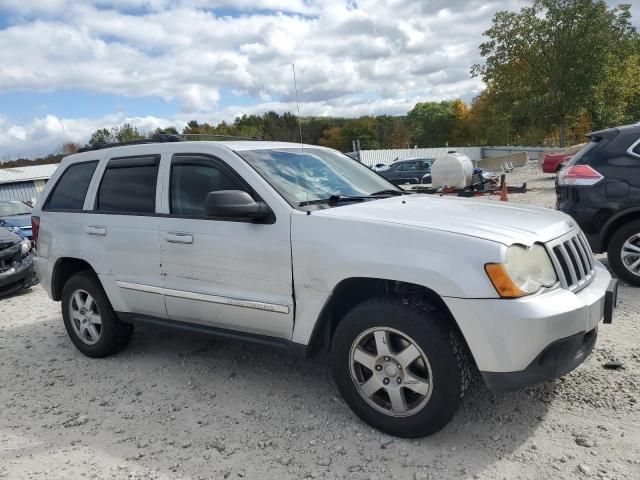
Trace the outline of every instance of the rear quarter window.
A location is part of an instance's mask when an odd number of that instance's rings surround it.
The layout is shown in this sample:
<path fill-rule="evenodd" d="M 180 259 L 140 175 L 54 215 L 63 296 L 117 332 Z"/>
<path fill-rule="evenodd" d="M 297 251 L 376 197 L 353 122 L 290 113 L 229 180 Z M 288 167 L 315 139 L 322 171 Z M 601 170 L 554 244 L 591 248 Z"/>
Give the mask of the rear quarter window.
<path fill-rule="evenodd" d="M 82 211 L 87 191 L 97 165 L 99 161 L 90 161 L 70 165 L 62 174 L 52 191 L 48 199 L 42 210 L 78 211 Z"/>
<path fill-rule="evenodd" d="M 608 140 L 593 140 L 588 143 L 583 147 L 574 155 L 571 158 L 567 163 L 567 165 L 586 164 L 590 163 L 589 160 L 592 151 L 595 151 L 597 146 L 602 142 L 606 143 Z"/>

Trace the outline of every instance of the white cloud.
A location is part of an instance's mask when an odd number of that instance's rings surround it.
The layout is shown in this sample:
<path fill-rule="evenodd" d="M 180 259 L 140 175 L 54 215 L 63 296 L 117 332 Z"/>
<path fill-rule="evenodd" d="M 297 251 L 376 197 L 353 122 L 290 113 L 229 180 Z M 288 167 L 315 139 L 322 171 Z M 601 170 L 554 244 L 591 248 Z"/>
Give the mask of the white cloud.
<path fill-rule="evenodd" d="M 54 153 L 59 146 L 66 142 L 85 144 L 92 132 L 100 128 L 109 128 L 125 123 L 129 123 L 144 132 L 166 127 L 173 125 L 182 128 L 187 122 L 173 119 L 164 119 L 151 116 L 143 117 L 129 117 L 124 114 L 113 114 L 111 115 L 92 118 L 84 118 L 64 119 L 51 115 L 36 118 L 24 125 L 13 125 L 4 117 L 0 116 L 0 161 L 17 157 L 15 156 L 30 157 L 50 153 Z"/>
<path fill-rule="evenodd" d="M 469 77 L 469 67 L 480 59 L 478 45 L 495 12 L 500 9 L 517 9 L 528 1 L 518 0 L 218 0 L 215 10 L 207 0 L 2 0 L 0 11 L 12 24 L 0 31 L 0 93 L 19 91 L 51 92 L 61 89 L 113 94 L 125 97 L 156 96 L 179 103 L 181 112 L 174 118 L 162 119 L 152 116 L 134 120 L 142 125 L 175 124 L 192 118 L 210 121 L 231 120 L 235 114 L 294 109 L 291 64 L 295 62 L 303 115 L 350 115 L 405 112 L 418 101 L 471 96 L 482 88 L 480 81 Z M 0 117 L 0 154 L 46 151 L 66 138 L 84 142 L 92 129 L 125 121 L 126 112 L 98 118 L 61 119 L 53 115 L 16 123 Z M 252 97 L 259 104 L 249 107 L 220 107 L 222 90 Z M 236 12 L 234 16 L 219 16 L 220 8 Z"/>

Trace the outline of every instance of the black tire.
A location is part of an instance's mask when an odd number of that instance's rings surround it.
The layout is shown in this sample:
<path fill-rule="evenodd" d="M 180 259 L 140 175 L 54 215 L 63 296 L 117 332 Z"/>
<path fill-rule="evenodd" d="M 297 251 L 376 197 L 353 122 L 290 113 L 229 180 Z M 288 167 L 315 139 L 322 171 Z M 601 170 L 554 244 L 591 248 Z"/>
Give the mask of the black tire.
<path fill-rule="evenodd" d="M 625 267 L 622 258 L 622 250 L 624 243 L 634 235 L 640 234 L 640 220 L 635 220 L 621 227 L 615 231 L 609 242 L 608 249 L 608 260 L 611 267 L 616 276 L 631 285 L 640 286 L 640 275 L 635 275 Z"/>
<path fill-rule="evenodd" d="M 131 339 L 133 328 L 130 324 L 122 323 L 116 315 L 96 275 L 91 272 L 80 272 L 71 277 L 64 286 L 62 294 L 62 314 L 65 327 L 70 338 L 78 350 L 88 357 L 100 358 L 112 355 L 124 349 Z M 101 320 L 101 327 L 99 337 L 96 343 L 90 345 L 84 342 L 74 330 L 70 314 L 72 296 L 79 290 L 86 292 L 91 295 L 97 307 Z"/>
<path fill-rule="evenodd" d="M 442 429 L 452 418 L 460 404 L 471 378 L 471 373 L 467 355 L 456 332 L 451 326 L 447 317 L 427 304 L 419 302 L 412 303 L 396 298 L 385 298 L 370 299 L 358 305 L 342 319 L 335 330 L 331 346 L 330 361 L 334 379 L 341 394 L 352 410 L 364 421 L 380 431 L 400 437 L 415 438 L 430 435 Z M 362 333 L 375 327 L 390 328 L 410 337 L 427 357 L 431 370 L 431 392 L 425 405 L 411 415 L 399 417 L 386 414 L 370 405 L 359 392 L 352 377 L 350 353 L 352 346 Z"/>

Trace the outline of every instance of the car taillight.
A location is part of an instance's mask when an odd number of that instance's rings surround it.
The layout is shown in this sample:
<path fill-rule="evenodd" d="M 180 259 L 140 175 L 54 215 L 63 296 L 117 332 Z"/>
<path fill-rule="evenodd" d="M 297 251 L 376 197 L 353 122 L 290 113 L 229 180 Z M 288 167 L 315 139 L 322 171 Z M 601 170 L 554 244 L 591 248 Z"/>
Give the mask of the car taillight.
<path fill-rule="evenodd" d="M 604 178 L 601 174 L 588 165 L 572 165 L 561 170 L 558 174 L 558 185 L 577 186 L 589 186 L 597 183 Z"/>
<path fill-rule="evenodd" d="M 40 222 L 40 218 L 36 216 L 32 216 L 31 218 L 32 232 L 32 240 L 34 247 L 38 244 L 37 243 L 39 232 Z"/>

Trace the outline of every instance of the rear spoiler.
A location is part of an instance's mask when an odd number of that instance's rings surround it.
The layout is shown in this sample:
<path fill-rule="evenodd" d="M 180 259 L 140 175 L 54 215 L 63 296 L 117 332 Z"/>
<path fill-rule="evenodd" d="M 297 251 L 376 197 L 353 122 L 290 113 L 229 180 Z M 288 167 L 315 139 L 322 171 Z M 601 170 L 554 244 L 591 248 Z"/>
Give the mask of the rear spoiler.
<path fill-rule="evenodd" d="M 611 128 L 607 129 L 591 132 L 585 135 L 592 141 L 598 141 L 604 138 L 612 138 L 617 136 L 620 132 L 618 128 Z"/>

